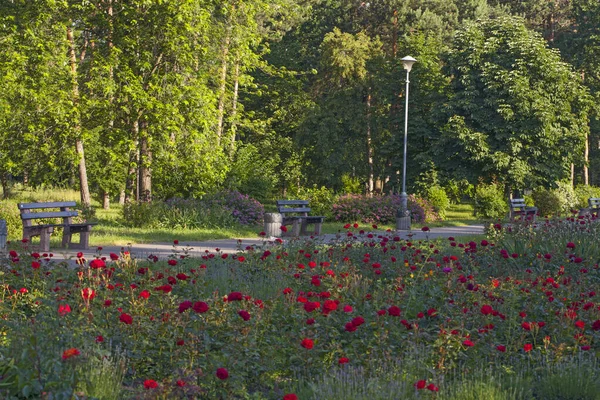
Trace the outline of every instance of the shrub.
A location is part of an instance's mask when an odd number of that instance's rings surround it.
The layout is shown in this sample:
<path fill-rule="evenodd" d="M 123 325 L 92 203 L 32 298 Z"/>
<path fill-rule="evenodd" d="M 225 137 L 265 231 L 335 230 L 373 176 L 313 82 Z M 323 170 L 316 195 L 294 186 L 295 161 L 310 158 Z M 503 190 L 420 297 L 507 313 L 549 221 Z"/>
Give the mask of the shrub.
<path fill-rule="evenodd" d="M 439 186 L 431 186 L 427 191 L 427 199 L 441 219 L 445 219 L 445 213 L 451 203 L 444 189 Z"/>
<path fill-rule="evenodd" d="M 247 225 L 256 225 L 262 223 L 264 212 L 262 204 L 248 196 L 235 191 L 225 191 L 208 196 L 203 200 L 174 198 L 165 202 L 139 203 L 131 203 L 124 206 L 122 212 L 123 219 L 128 226 L 147 228 L 179 228 L 186 229 L 209 228 L 230 228 L 236 224 Z"/>
<path fill-rule="evenodd" d="M 19 211 L 17 206 L 17 202 L 7 200 L 3 200 L 0 204 L 0 219 L 6 220 L 6 224 L 7 228 L 8 238 L 22 238 L 22 224 Z"/>
<path fill-rule="evenodd" d="M 600 198 L 600 187 L 591 186 L 587 185 L 580 185 L 575 188 L 575 194 L 577 202 L 576 205 L 577 208 L 584 208 L 588 207 L 588 199 L 591 197 L 596 198 Z"/>
<path fill-rule="evenodd" d="M 465 179 L 458 181 L 450 178 L 443 187 L 447 194 L 451 203 L 454 204 L 460 203 L 464 199 L 470 199 L 474 197 L 475 190 L 473 185 L 471 184 Z"/>
<path fill-rule="evenodd" d="M 571 209 L 575 208 L 577 204 L 577 200 L 575 192 L 570 184 L 566 183 L 560 182 L 557 188 L 552 189 L 538 188 L 533 191 L 532 196 L 535 205 L 538 209 L 540 215 L 547 216 L 569 213 Z"/>
<path fill-rule="evenodd" d="M 231 190 L 217 193 L 211 196 L 207 196 L 206 200 L 211 206 L 221 206 L 231 214 L 237 223 L 244 225 L 256 225 L 262 223 L 264 215 L 264 206 L 258 201 L 237 191 Z"/>
<path fill-rule="evenodd" d="M 337 201 L 333 206 L 333 213 L 336 220 L 343 222 L 350 222 L 359 221 L 365 223 L 395 223 L 396 217 L 401 205 L 400 197 L 396 195 L 373 196 L 348 194 L 339 197 Z M 435 212 L 433 208 L 426 200 L 410 195 L 408 198 L 408 207 L 411 212 L 412 219 L 416 222 L 431 222 L 439 220 L 439 216 Z"/>
<path fill-rule="evenodd" d="M 494 183 L 490 184 L 479 184 L 475 191 L 475 201 L 474 210 L 477 217 L 484 219 L 496 219 L 503 218 L 507 213 L 509 208 L 508 205 L 508 200 L 506 199 L 502 190 L 497 184 Z"/>
<path fill-rule="evenodd" d="M 307 188 L 301 187 L 297 189 L 291 190 L 288 196 L 291 199 L 308 200 L 312 215 L 324 216 L 328 218 L 333 218 L 333 205 L 337 198 L 334 191 L 323 186 L 320 189 L 315 186 L 312 188 Z"/>

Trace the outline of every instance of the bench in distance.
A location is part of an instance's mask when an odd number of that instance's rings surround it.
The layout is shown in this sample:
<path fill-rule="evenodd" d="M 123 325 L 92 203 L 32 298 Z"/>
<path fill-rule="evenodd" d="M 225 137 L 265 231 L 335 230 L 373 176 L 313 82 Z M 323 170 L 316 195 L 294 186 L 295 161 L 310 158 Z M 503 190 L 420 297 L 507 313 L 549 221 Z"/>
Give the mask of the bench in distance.
<path fill-rule="evenodd" d="M 523 197 L 518 199 L 510 199 L 509 204 L 510 209 L 509 213 L 509 217 L 512 222 L 514 222 L 517 216 L 521 216 L 522 220 L 529 219 L 529 216 L 531 216 L 531 220 L 535 221 L 536 216 L 538 209 L 537 207 L 527 206 Z"/>
<path fill-rule="evenodd" d="M 282 216 L 282 226 L 292 225 L 292 236 L 307 235 L 307 228 L 309 224 L 314 224 L 314 232 L 317 236 L 321 234 L 322 224 L 324 220 L 325 216 L 309 216 L 311 209 L 307 200 L 278 200 L 276 203 L 278 211 Z"/>
<path fill-rule="evenodd" d="M 88 222 L 80 223 L 73 223 L 72 218 L 78 216 L 78 211 L 69 209 L 76 206 L 76 202 L 71 201 L 67 202 L 50 202 L 28 203 L 19 203 L 18 206 L 23 226 L 23 239 L 30 241 L 32 237 L 40 236 L 40 251 L 49 251 L 50 243 L 50 236 L 56 227 L 63 227 L 62 247 L 85 249 L 89 249 L 89 237 L 93 224 Z M 33 220 L 45 220 L 49 222 L 53 222 L 58 218 L 62 218 L 62 223 L 52 223 L 33 225 Z M 80 237 L 79 243 L 72 243 L 72 235 L 78 233 Z M 60 211 L 47 211 L 48 209 L 53 210 L 57 209 Z"/>

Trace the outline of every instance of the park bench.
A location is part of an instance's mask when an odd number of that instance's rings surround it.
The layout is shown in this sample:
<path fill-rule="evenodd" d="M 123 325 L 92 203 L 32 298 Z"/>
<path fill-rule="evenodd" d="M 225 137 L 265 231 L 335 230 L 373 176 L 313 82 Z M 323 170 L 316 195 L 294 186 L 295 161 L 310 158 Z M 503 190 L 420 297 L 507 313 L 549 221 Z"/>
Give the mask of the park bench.
<path fill-rule="evenodd" d="M 89 249 L 89 237 L 93 224 L 88 222 L 80 223 L 73 223 L 72 218 L 77 217 L 79 212 L 69 209 L 76 206 L 76 202 L 72 201 L 65 202 L 49 202 L 27 203 L 19 203 L 18 206 L 23 226 L 23 239 L 29 241 L 36 236 L 40 236 L 40 251 L 49 251 L 50 243 L 50 237 L 56 227 L 63 227 L 62 247 L 85 249 Z M 79 243 L 72 243 L 72 234 L 79 234 L 80 238 Z M 33 221 L 41 221 L 45 223 L 34 225 Z M 62 218 L 62 223 L 54 223 L 58 218 Z"/>
<path fill-rule="evenodd" d="M 588 201 L 589 209 L 591 214 L 596 213 L 599 217 L 600 215 L 600 198 L 589 198 Z"/>
<path fill-rule="evenodd" d="M 538 209 L 537 207 L 527 206 L 523 197 L 518 199 L 510 199 L 509 204 L 510 209 L 509 212 L 509 216 L 510 220 L 514 222 L 517 216 L 521 216 L 522 220 L 530 219 L 529 218 L 530 215 L 533 222 L 534 221 L 537 213 Z"/>
<path fill-rule="evenodd" d="M 309 224 L 314 225 L 314 234 L 321 235 L 322 224 L 324 220 L 325 216 L 309 216 L 311 209 L 307 200 L 278 200 L 276 203 L 278 211 L 282 216 L 282 226 L 292 225 L 291 234 L 294 236 L 307 235 L 307 228 Z"/>

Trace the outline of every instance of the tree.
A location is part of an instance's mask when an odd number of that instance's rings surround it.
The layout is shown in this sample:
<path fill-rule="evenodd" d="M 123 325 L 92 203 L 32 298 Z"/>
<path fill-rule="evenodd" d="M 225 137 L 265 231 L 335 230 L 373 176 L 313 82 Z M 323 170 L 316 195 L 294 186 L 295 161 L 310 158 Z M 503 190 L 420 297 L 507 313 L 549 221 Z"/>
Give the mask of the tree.
<path fill-rule="evenodd" d="M 468 24 L 457 32 L 451 50 L 447 56 L 447 74 L 451 79 L 453 92 L 445 108 L 447 117 L 438 157 L 447 160 L 444 167 L 469 177 L 472 181 L 478 178 L 501 181 L 509 188 L 534 187 L 538 185 L 548 186 L 570 175 L 570 163 L 582 161 L 584 138 L 588 131 L 589 94 L 570 66 L 562 61 L 558 52 L 549 48 L 541 36 L 527 29 L 522 18 L 504 17 Z"/>

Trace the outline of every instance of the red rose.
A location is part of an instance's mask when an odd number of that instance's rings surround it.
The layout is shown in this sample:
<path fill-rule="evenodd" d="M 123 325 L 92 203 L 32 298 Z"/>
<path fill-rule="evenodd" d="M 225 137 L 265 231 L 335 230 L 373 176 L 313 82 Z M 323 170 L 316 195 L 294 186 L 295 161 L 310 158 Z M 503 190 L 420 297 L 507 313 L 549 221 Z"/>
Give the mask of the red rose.
<path fill-rule="evenodd" d="M 345 330 L 348 332 L 353 332 L 357 330 L 357 326 L 352 323 L 353 322 L 349 322 L 345 324 Z"/>
<path fill-rule="evenodd" d="M 227 297 L 227 301 L 241 301 L 243 298 L 243 296 L 241 292 L 231 292 Z"/>
<path fill-rule="evenodd" d="M 489 305 L 483 305 L 480 310 L 483 315 L 488 315 L 492 313 L 493 312 L 493 308 Z"/>
<path fill-rule="evenodd" d="M 363 317 L 362 316 L 358 316 L 358 317 L 353 318 L 351 322 L 353 325 L 357 327 L 363 324 L 364 324 L 365 321 Z"/>
<path fill-rule="evenodd" d="M 96 293 L 93 289 L 89 288 L 84 288 L 81 292 L 82 298 L 85 300 L 91 300 L 96 297 Z"/>
<path fill-rule="evenodd" d="M 119 255 L 118 255 L 114 253 L 110 253 L 110 255 L 109 255 L 111 260 L 114 261 L 118 260 L 119 259 Z"/>
<path fill-rule="evenodd" d="M 95 269 L 100 269 L 105 267 L 106 266 L 105 263 L 102 259 L 95 259 L 90 262 L 90 268 Z"/>
<path fill-rule="evenodd" d="M 338 361 L 339 364 L 344 364 L 349 363 L 350 360 L 349 359 L 345 357 L 341 357 Z"/>
<path fill-rule="evenodd" d="M 150 292 L 147 290 L 142 290 L 144 291 L 140 292 L 139 297 L 141 298 L 148 299 L 150 296 Z"/>
<path fill-rule="evenodd" d="M 327 314 L 331 312 L 336 310 L 338 306 L 333 300 L 326 300 L 323 304 L 323 308 L 322 310 L 324 314 Z"/>
<path fill-rule="evenodd" d="M 301 346 L 309 350 L 313 348 L 314 347 L 314 343 L 312 339 L 304 338 L 301 342 Z"/>
<path fill-rule="evenodd" d="M 420 390 L 425 388 L 426 386 L 426 381 L 424 380 L 420 380 L 416 382 L 414 386 L 418 389 Z"/>
<path fill-rule="evenodd" d="M 200 301 L 199 302 L 195 302 L 192 308 L 197 313 L 204 313 L 208 311 L 209 309 L 209 307 L 207 303 Z"/>
<path fill-rule="evenodd" d="M 304 304 L 304 310 L 307 312 L 311 312 L 315 310 L 319 307 L 319 303 L 317 302 L 307 302 L 305 303 Z"/>
<path fill-rule="evenodd" d="M 183 313 L 184 312 L 188 309 L 192 307 L 192 302 L 188 300 L 185 301 L 179 304 L 179 313 Z"/>
<path fill-rule="evenodd" d="M 501 352 L 506 352 L 506 347 L 503 345 L 498 345 L 497 344 L 496 349 Z"/>
<path fill-rule="evenodd" d="M 287 233 L 287 228 L 286 226 L 282 226 L 281 225 L 280 230 L 285 233 L 286 231 Z"/>
<path fill-rule="evenodd" d="M 533 345 L 531 344 L 526 344 L 523 346 L 523 350 L 526 352 L 528 352 L 532 351 L 533 347 Z"/>
<path fill-rule="evenodd" d="M 129 325 L 132 324 L 133 320 L 132 316 L 128 314 L 124 313 L 123 312 L 120 316 L 119 320 L 124 323 Z"/>
<path fill-rule="evenodd" d="M 398 306 L 390 306 L 388 310 L 389 315 L 394 316 L 400 316 L 401 310 Z"/>
<path fill-rule="evenodd" d="M 177 260 L 171 259 L 169 260 L 168 261 L 168 265 L 173 266 L 177 265 Z"/>
<path fill-rule="evenodd" d="M 439 391 L 439 387 L 438 387 L 432 383 L 431 382 L 428 386 L 427 384 L 427 389 L 434 392 L 438 392 Z"/>
<path fill-rule="evenodd" d="M 283 400 L 298 400 L 298 398 L 296 394 L 290 393 L 292 394 L 285 394 L 283 398 Z"/>
<path fill-rule="evenodd" d="M 250 313 L 248 311 L 244 310 L 240 310 L 238 313 L 238 314 L 244 321 L 248 321 L 251 317 Z"/>
<path fill-rule="evenodd" d="M 474 343 L 470 340 L 466 339 L 468 340 L 463 341 L 463 343 L 462 344 L 467 347 L 473 347 L 474 345 Z"/>
<path fill-rule="evenodd" d="M 224 380 L 228 378 L 229 377 L 228 370 L 224 368 L 218 368 L 216 372 L 216 375 L 219 379 Z"/>
<path fill-rule="evenodd" d="M 31 267 L 34 269 L 38 269 L 42 266 L 41 265 L 40 263 L 36 261 L 32 261 L 31 263 Z"/>
<path fill-rule="evenodd" d="M 144 381 L 144 388 L 147 389 L 154 389 L 158 387 L 158 383 L 154 380 L 150 379 L 148 379 Z"/>

